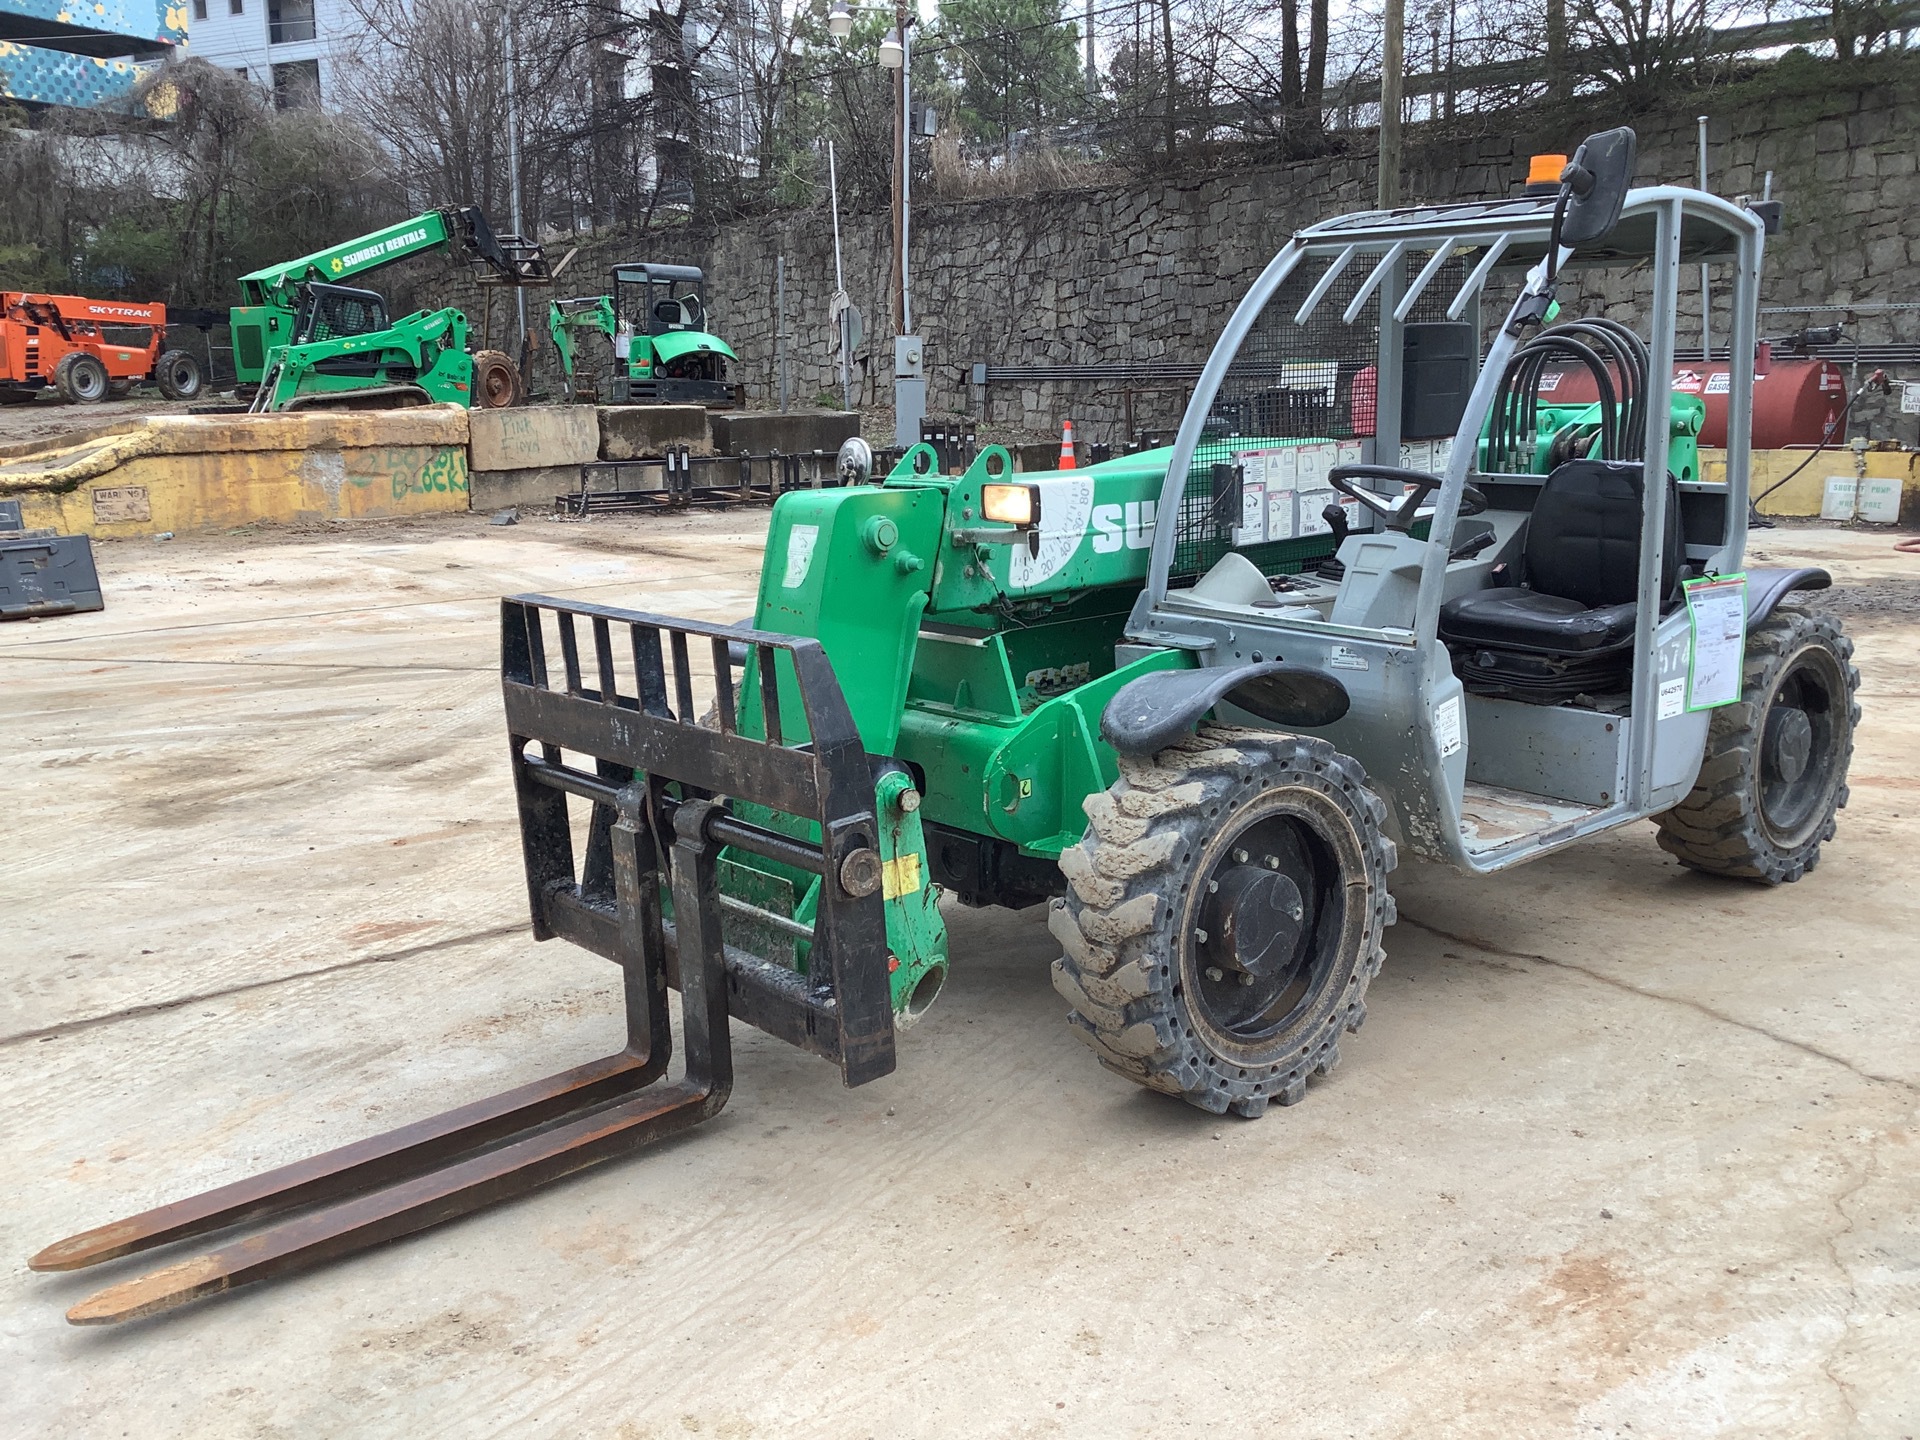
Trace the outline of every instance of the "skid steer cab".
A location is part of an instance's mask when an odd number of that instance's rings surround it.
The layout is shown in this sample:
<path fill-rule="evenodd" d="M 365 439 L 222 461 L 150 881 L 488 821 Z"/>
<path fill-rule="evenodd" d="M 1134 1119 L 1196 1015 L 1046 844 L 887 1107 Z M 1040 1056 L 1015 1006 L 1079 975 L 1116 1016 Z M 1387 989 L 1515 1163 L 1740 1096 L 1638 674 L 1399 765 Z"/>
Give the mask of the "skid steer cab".
<path fill-rule="evenodd" d="M 1821 571 L 1744 570 L 1755 321 L 1766 221 L 1757 213 L 1693 189 L 1632 187 L 1634 135 L 1616 129 L 1579 147 L 1553 195 L 1349 215 L 1302 230 L 1260 275 L 1211 351 L 1173 446 L 1062 473 L 1018 474 L 996 445 L 955 476 L 919 445 L 876 485 L 863 445 L 843 451 L 844 488 L 787 493 L 774 506 L 754 616 L 730 627 L 526 595 L 502 606 L 502 683 L 534 938 L 566 938 L 622 967 L 629 1040 L 620 1053 L 499 1097 L 51 1245 L 31 1263 L 64 1270 L 297 1210 L 258 1234 L 106 1290 L 68 1312 L 78 1324 L 124 1320 L 421 1229 L 695 1125 L 726 1102 L 731 1018 L 830 1060 L 851 1086 L 891 1072 L 898 1031 L 927 1011 L 952 965 L 940 903 L 1046 908 L 1072 1028 L 1116 1075 L 1212 1112 L 1251 1116 L 1300 1100 L 1361 1024 L 1395 910 L 1387 885 L 1401 849 L 1484 875 L 1645 819 L 1686 866 L 1771 885 L 1811 870 L 1845 800 L 1858 679 L 1839 625 L 1793 598 L 1829 583 Z M 1681 269 L 1713 266 L 1732 341 L 1724 480 L 1702 476 L 1700 397 L 1672 393 Z M 1584 370 L 1596 401 L 1558 402 L 1546 376 Z M 683 1075 L 669 1079 L 669 991 L 681 992 Z M 1607 314 L 1577 298 L 1605 285 Z"/>

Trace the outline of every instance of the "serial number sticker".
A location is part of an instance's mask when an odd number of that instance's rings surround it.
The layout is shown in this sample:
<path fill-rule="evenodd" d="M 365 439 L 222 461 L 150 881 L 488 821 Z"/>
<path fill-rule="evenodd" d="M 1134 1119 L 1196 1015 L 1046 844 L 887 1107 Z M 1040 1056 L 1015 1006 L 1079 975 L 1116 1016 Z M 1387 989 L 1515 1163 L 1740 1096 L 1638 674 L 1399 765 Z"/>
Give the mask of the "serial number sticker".
<path fill-rule="evenodd" d="M 1367 671 L 1370 667 L 1366 657 L 1355 652 L 1344 646 L 1337 645 L 1332 648 L 1329 663 L 1334 668 L 1358 671 Z"/>
<path fill-rule="evenodd" d="M 1462 745 L 1462 708 L 1460 699 L 1454 696 L 1441 704 L 1434 710 L 1434 729 L 1442 758 L 1448 757 L 1459 751 Z"/>
<path fill-rule="evenodd" d="M 890 900 L 916 893 L 922 888 L 921 860 L 918 852 L 901 855 L 883 863 L 883 899 Z"/>
<path fill-rule="evenodd" d="M 797 524 L 791 528 L 788 539 L 783 587 L 789 589 L 798 588 L 805 582 L 817 544 L 819 529 L 817 524 Z"/>
<path fill-rule="evenodd" d="M 1682 676 L 1675 679 L 1662 681 L 1659 686 L 1658 694 L 1657 719 L 1664 720 L 1680 715 L 1686 711 L 1686 678 Z"/>

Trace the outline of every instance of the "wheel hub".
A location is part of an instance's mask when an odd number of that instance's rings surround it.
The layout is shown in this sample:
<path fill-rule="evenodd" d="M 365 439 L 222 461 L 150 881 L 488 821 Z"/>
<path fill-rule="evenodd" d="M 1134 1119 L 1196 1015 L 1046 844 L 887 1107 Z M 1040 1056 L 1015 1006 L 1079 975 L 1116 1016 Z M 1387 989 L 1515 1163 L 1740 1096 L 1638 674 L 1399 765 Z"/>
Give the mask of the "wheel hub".
<path fill-rule="evenodd" d="M 1813 726 L 1805 710 L 1796 707 L 1776 706 L 1767 720 L 1764 751 L 1768 767 L 1774 778 L 1787 783 L 1798 781 L 1806 771 L 1811 757 L 1813 745 Z"/>
<path fill-rule="evenodd" d="M 1215 873 L 1201 915 L 1206 938 L 1202 949 L 1209 964 L 1255 979 L 1268 979 L 1290 968 L 1301 935 L 1305 909 L 1301 891 L 1294 880 L 1277 869 L 1278 860 L 1270 855 L 1248 864 L 1245 851 L 1235 851 L 1234 862 Z"/>

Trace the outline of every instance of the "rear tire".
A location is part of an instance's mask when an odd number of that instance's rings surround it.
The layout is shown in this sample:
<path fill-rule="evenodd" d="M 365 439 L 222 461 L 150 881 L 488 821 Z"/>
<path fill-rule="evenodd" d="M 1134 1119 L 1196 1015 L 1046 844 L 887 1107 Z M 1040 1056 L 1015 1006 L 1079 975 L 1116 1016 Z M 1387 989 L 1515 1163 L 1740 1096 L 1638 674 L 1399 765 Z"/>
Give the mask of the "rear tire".
<path fill-rule="evenodd" d="M 192 355 L 186 352 L 176 350 L 163 353 L 156 364 L 153 378 L 162 395 L 170 401 L 190 401 L 198 398 L 204 387 L 204 376 L 199 361 Z"/>
<path fill-rule="evenodd" d="M 108 390 L 109 398 L 115 401 L 125 400 L 130 396 L 135 382 L 129 379 L 110 380 Z"/>
<path fill-rule="evenodd" d="M 57 363 L 54 378 L 55 387 L 69 403 L 98 403 L 108 398 L 110 387 L 110 377 L 104 364 L 94 355 L 83 352 L 70 352 Z"/>
<path fill-rule="evenodd" d="M 471 399 L 473 408 L 505 408 L 520 403 L 524 395 L 521 378 L 517 367 L 506 353 L 495 350 L 483 350 L 474 354 Z"/>
<path fill-rule="evenodd" d="M 1176 1095 L 1209 1112 L 1259 1116 L 1272 1099 L 1288 1106 L 1303 1098 L 1308 1078 L 1338 1064 L 1340 1036 L 1364 1021 L 1366 988 L 1383 961 L 1382 933 L 1396 915 L 1385 881 L 1397 861 L 1394 844 L 1380 831 L 1386 806 L 1368 787 L 1361 765 L 1323 740 L 1270 731 L 1207 726 L 1148 761 L 1121 758 L 1119 782 L 1087 800 L 1088 832 L 1060 858 L 1070 888 L 1050 914 L 1050 927 L 1066 953 L 1053 967 L 1054 986 L 1073 1007 L 1070 1022 L 1107 1068 L 1145 1087 Z"/>
<path fill-rule="evenodd" d="M 1860 709 L 1855 698 L 1860 674 L 1851 664 L 1853 645 L 1838 620 L 1785 603 L 1748 633 L 1741 700 L 1713 711 L 1702 765 L 1691 792 L 1680 804 L 1656 817 L 1659 845 L 1691 869 L 1772 885 L 1794 882 L 1817 865 L 1822 844 L 1836 833 L 1836 813 L 1850 798 L 1846 781 Z"/>

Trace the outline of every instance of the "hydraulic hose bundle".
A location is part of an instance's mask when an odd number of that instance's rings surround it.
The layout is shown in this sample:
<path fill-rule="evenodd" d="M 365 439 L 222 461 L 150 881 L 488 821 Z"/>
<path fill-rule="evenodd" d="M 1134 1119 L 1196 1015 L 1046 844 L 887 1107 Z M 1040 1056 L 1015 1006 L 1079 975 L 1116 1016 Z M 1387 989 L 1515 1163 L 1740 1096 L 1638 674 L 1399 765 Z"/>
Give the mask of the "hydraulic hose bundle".
<path fill-rule="evenodd" d="M 1585 367 L 1592 377 L 1599 400 L 1598 436 L 1580 427 L 1565 425 L 1550 444 L 1548 469 L 1579 454 L 1592 454 L 1596 440 L 1599 459 L 1620 460 L 1643 459 L 1649 353 L 1644 343 L 1626 325 L 1594 316 L 1546 328 L 1515 351 L 1503 375 L 1493 405 L 1489 431 L 1488 469 L 1524 472 L 1533 468 L 1543 373 L 1548 365 L 1571 360 Z"/>

